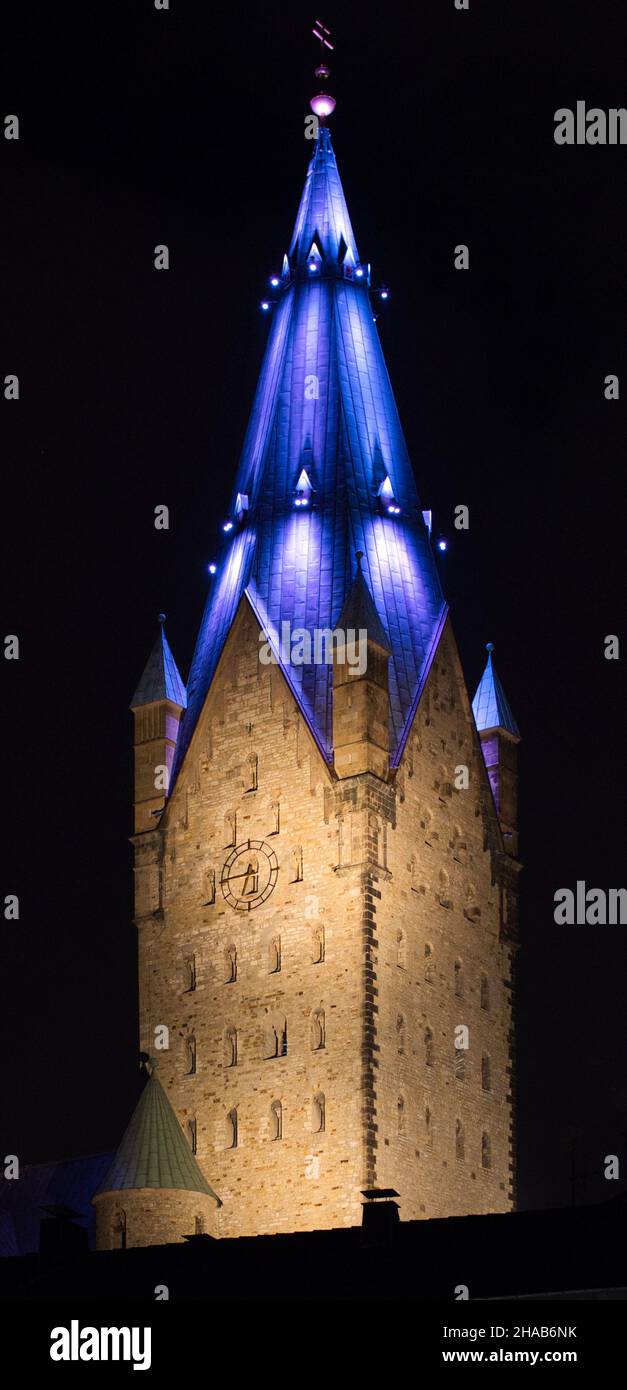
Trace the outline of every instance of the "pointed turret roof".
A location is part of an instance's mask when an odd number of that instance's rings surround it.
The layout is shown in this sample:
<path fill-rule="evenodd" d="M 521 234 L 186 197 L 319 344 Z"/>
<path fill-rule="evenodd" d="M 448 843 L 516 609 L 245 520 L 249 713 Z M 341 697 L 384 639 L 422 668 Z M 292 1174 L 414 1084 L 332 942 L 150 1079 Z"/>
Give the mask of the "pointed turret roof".
<path fill-rule="evenodd" d="M 229 520 L 233 521 L 201 625 L 188 683 L 188 705 L 177 744 L 171 789 L 186 752 L 242 595 L 246 595 L 262 626 L 272 635 L 287 621 L 294 628 L 335 628 L 352 586 L 355 550 L 363 551 L 364 582 L 389 646 L 390 737 L 393 763 L 398 760 L 445 616 L 446 606 L 374 318 L 369 289 L 369 267 L 360 261 L 329 132 L 320 128 L 274 305 L 269 336 L 233 492 L 248 496 L 247 513 L 236 518 L 233 499 Z M 284 668 L 287 678 L 324 756 L 332 759 L 331 667 L 313 664 Z M 312 490 L 305 501 L 295 493 L 304 467 Z M 388 477 L 394 508 L 379 490 Z"/>
<path fill-rule="evenodd" d="M 127 1189 L 159 1188 L 202 1192 L 219 1200 L 206 1180 L 188 1143 L 185 1138 L 173 1109 L 153 1069 L 121 1141 L 111 1165 L 96 1194 Z"/>
<path fill-rule="evenodd" d="M 517 739 L 521 736 L 518 727 L 512 713 L 501 683 L 495 669 L 492 657 L 494 646 L 491 642 L 486 647 L 488 657 L 485 669 L 472 703 L 473 712 L 478 731 L 482 732 L 493 729 L 503 729 Z"/>
<path fill-rule="evenodd" d="M 170 647 L 165 636 L 165 615 L 159 615 L 159 632 L 143 673 L 131 702 L 131 709 L 166 699 L 186 709 L 187 697 L 185 687 L 180 675 Z"/>

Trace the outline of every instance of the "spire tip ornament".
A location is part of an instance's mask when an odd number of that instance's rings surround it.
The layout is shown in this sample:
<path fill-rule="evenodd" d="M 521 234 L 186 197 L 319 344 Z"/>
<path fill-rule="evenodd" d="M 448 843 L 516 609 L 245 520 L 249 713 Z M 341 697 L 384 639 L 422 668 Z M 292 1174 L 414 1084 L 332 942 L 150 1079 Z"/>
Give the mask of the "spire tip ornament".
<path fill-rule="evenodd" d="M 320 20 L 316 20 L 315 25 L 312 31 L 315 37 L 320 41 L 321 49 L 321 60 L 315 71 L 315 76 L 319 81 L 321 89 L 310 100 L 311 109 L 323 125 L 328 116 L 332 114 L 336 105 L 334 97 L 324 89 L 325 84 L 330 75 L 330 69 L 324 60 L 325 56 L 325 48 L 332 51 L 334 47 L 330 40 L 330 30 L 323 25 Z"/>

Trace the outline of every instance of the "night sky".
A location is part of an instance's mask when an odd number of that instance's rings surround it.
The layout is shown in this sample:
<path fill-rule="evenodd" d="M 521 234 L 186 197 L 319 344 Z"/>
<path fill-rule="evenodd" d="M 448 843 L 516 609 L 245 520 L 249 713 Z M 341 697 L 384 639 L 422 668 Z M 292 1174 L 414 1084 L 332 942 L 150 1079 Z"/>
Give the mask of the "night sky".
<path fill-rule="evenodd" d="M 299 5 L 231 3 L 222 19 L 210 5 L 172 0 L 169 13 L 126 2 L 82 7 L 12 5 L 2 21 L 1 111 L 20 116 L 20 142 L 2 141 L 1 375 L 19 373 L 20 403 L 0 402 L 1 455 L 4 465 L 4 631 L 20 634 L 21 660 L 5 664 L 3 891 L 20 894 L 21 920 L 4 924 L 0 989 L 2 1149 L 31 1162 L 105 1151 L 120 1139 L 137 1095 L 136 934 L 132 922 L 132 695 L 153 642 L 160 609 L 179 668 L 186 678 L 237 463 L 268 327 L 257 306 L 289 240 L 312 146 L 302 138 L 319 50 L 309 32 L 318 12 Z M 458 14 L 450 0 L 373 7 L 346 5 L 319 14 L 333 30 L 334 145 L 360 252 L 392 295 L 378 322 L 421 497 L 452 545 L 439 563 L 471 694 L 482 672 L 487 639 L 523 737 L 520 760 L 522 886 L 518 1098 L 520 1202 L 529 1208 L 571 1202 L 571 1145 L 575 1142 L 576 1200 L 602 1201 L 627 1187 L 601 1178 L 605 1153 L 627 1154 L 625 1044 L 626 927 L 555 926 L 552 896 L 560 886 L 619 887 L 624 881 L 625 719 L 621 663 L 604 659 L 604 636 L 624 633 L 624 473 L 627 388 L 625 147 L 556 147 L 553 116 L 559 106 L 627 106 L 625 9 L 622 4 L 491 0 Z M 453 507 L 470 506 L 470 532 L 452 532 Z M 453 246 L 470 245 L 470 272 L 453 270 Z M 171 271 L 153 270 L 153 247 L 170 245 Z M 154 506 L 170 506 L 170 532 L 154 531 Z M 604 400 L 603 379 L 620 375 L 621 400 Z"/>

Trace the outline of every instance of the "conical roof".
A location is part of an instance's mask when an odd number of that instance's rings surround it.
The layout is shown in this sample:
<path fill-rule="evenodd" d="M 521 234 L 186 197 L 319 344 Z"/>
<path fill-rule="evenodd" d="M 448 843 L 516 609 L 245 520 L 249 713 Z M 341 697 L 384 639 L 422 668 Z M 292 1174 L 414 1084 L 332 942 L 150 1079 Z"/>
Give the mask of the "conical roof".
<path fill-rule="evenodd" d="M 492 659 L 493 643 L 487 643 L 488 658 L 485 669 L 473 700 L 472 707 L 478 732 L 501 728 L 516 738 L 520 738 L 519 730 L 510 708 Z"/>
<path fill-rule="evenodd" d="M 131 709 L 166 699 L 184 708 L 188 705 L 185 687 L 180 675 L 170 647 L 165 636 L 164 619 L 160 617 L 159 633 L 149 657 L 145 668 L 131 702 Z"/>
<path fill-rule="evenodd" d="M 329 131 L 320 129 L 273 308 L 269 337 L 234 487 L 228 538 L 202 621 L 188 683 L 188 707 L 179 733 L 171 787 L 183 760 L 240 601 L 245 593 L 264 628 L 272 635 L 287 621 L 292 628 L 335 628 L 353 583 L 354 552 L 362 550 L 364 579 L 391 649 L 389 680 L 392 761 L 398 756 L 442 626 L 446 607 L 373 314 L 367 265 L 360 263 Z M 330 666 L 314 663 L 285 669 L 304 714 L 326 758 L 332 758 L 332 702 Z M 304 504 L 295 491 L 304 467 L 313 491 Z M 248 510 L 235 515 L 237 492 L 248 497 Z"/>
<path fill-rule="evenodd" d="M 185 1137 L 172 1107 L 153 1069 L 118 1148 L 113 1161 L 96 1195 L 107 1192 L 144 1188 L 173 1189 L 202 1192 L 219 1200 L 206 1180 Z"/>

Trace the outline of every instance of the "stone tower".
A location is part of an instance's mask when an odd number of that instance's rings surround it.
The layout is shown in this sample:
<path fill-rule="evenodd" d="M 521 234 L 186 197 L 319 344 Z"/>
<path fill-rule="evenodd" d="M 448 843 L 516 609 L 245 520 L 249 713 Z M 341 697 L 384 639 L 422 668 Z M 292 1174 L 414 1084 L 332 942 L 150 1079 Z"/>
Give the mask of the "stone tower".
<path fill-rule="evenodd" d="M 514 1195 L 512 967 L 516 939 L 515 734 L 498 709 L 493 726 L 475 722 L 373 315 L 369 265 L 360 259 L 328 130 L 321 126 L 276 292 L 267 344 L 227 519 L 223 552 L 209 595 L 185 692 L 162 631 L 133 703 L 136 725 L 136 920 L 138 929 L 141 1048 L 159 1057 L 159 1076 L 208 1186 L 218 1196 L 214 1232 L 229 1236 L 360 1224 L 363 1192 L 396 1191 L 402 1220 L 510 1209 Z M 160 1238 L 153 1212 L 141 1236 L 147 1242 Z M 163 1232 L 171 1230 L 170 1198 L 163 1192 Z M 176 748 L 165 791 L 158 778 Z"/>

